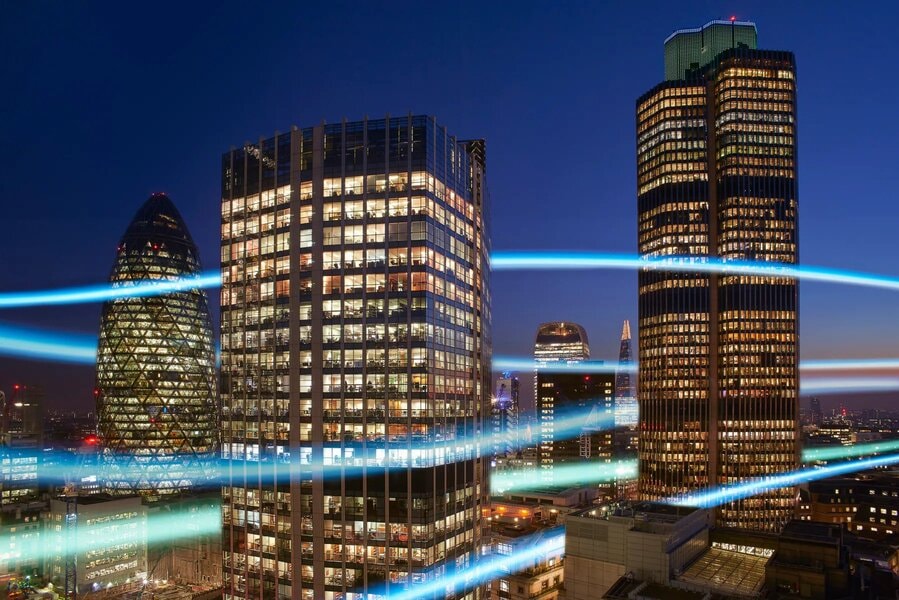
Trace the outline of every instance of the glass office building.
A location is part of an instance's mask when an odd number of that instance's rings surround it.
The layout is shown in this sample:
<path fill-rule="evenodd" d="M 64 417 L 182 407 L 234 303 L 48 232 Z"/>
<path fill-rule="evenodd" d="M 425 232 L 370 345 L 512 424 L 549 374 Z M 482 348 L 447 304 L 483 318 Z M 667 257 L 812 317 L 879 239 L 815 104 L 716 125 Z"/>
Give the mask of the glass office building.
<path fill-rule="evenodd" d="M 672 273 L 655 266 L 639 273 L 639 355 L 640 497 L 647 500 L 675 497 L 708 487 L 728 485 L 791 470 L 798 465 L 798 290 L 793 279 L 727 274 Z M 748 260 L 778 263 L 797 263 L 796 114 L 795 65 L 792 53 L 755 49 L 753 24 L 715 25 L 733 29 L 732 44 L 720 49 L 722 35 L 672 67 L 668 47 L 697 32 L 678 32 L 666 42 L 666 71 L 673 75 L 637 99 L 638 241 L 640 255 L 677 261 Z M 778 530 L 792 515 L 796 489 L 785 488 L 717 507 L 717 524 L 755 530 Z"/>
<path fill-rule="evenodd" d="M 169 494 L 208 483 L 215 475 L 219 436 L 215 378 L 215 355 L 206 295 L 202 290 L 193 288 L 160 295 L 118 298 L 103 304 L 97 360 L 97 396 L 98 428 L 103 448 L 105 491 L 114 494 Z M 200 274 L 198 251 L 180 214 L 165 193 L 153 194 L 138 211 L 118 245 L 115 263 L 110 280 L 114 289 L 157 281 L 171 281 Z"/>
<path fill-rule="evenodd" d="M 535 362 L 539 365 L 545 363 L 575 363 L 589 359 L 590 353 L 587 335 L 583 327 L 577 324 L 568 322 L 551 322 L 541 324 L 538 329 L 535 340 L 534 355 Z"/>
<path fill-rule="evenodd" d="M 456 140 L 430 116 L 407 116 L 300 128 L 229 151 L 222 158 L 222 383 L 224 459 L 231 462 L 223 492 L 224 598 L 344 600 L 381 597 L 474 565 L 481 544 L 480 513 L 487 497 L 486 462 L 479 457 L 476 437 L 488 426 L 490 403 L 490 307 L 484 142 Z M 453 590 L 455 597 L 483 598 L 483 588 Z"/>

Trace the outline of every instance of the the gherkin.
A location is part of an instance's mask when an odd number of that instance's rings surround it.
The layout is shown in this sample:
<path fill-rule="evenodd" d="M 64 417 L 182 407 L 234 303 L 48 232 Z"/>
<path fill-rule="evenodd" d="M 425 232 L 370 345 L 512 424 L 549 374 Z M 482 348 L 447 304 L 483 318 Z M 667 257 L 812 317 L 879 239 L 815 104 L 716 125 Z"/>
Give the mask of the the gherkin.
<path fill-rule="evenodd" d="M 218 441 L 218 428 L 213 337 L 206 295 L 200 288 L 140 298 L 121 298 L 105 303 L 102 312 L 97 363 L 97 405 L 104 460 L 104 489 L 113 494 L 169 494 L 204 484 L 213 477 Z M 110 279 L 114 286 L 124 287 L 155 280 L 169 280 L 195 276 L 201 271 L 197 250 L 178 211 L 165 193 L 152 195 L 138 211 L 121 240 Z"/>

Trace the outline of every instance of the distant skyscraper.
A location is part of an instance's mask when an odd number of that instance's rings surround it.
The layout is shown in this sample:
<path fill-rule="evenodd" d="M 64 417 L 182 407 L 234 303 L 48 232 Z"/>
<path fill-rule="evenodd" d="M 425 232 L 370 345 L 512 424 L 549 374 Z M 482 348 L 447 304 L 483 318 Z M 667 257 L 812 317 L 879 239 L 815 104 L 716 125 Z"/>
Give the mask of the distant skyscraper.
<path fill-rule="evenodd" d="M 618 368 L 616 372 L 615 387 L 615 426 L 634 428 L 637 424 L 637 416 L 638 412 L 633 379 L 631 372 L 632 363 L 631 344 L 631 333 L 629 320 L 624 320 L 620 342 Z"/>
<path fill-rule="evenodd" d="M 503 454 L 518 450 L 520 445 L 519 424 L 519 403 L 520 381 L 518 375 L 510 372 L 503 372 L 501 376 L 496 383 L 496 391 L 493 401 L 491 419 L 494 450 L 494 454 Z"/>
<path fill-rule="evenodd" d="M 614 387 L 614 375 L 591 372 L 588 366 L 563 373 L 553 371 L 552 365 L 574 365 L 589 360 L 590 354 L 587 333 L 581 325 L 568 322 L 550 322 L 539 325 L 535 341 L 534 357 L 537 367 L 535 374 L 535 400 L 538 430 L 537 449 L 538 461 L 547 482 L 551 484 L 551 472 L 554 465 L 581 460 L 587 456 L 609 458 L 611 451 L 611 430 L 607 424 L 602 429 L 602 420 L 611 415 L 613 409 Z M 579 424 L 587 429 L 578 429 Z"/>
<path fill-rule="evenodd" d="M 810 405 L 811 421 L 813 425 L 820 426 L 823 421 L 823 412 L 821 404 L 820 399 L 816 397 L 812 397 L 810 401 Z"/>
<path fill-rule="evenodd" d="M 756 29 L 753 23 L 713 22 L 701 28 L 676 32 L 665 41 L 666 80 L 637 99 L 638 241 L 640 255 L 676 261 L 749 260 L 777 263 L 797 263 L 796 110 L 794 57 L 790 52 L 756 50 Z M 639 273 L 639 344 L 640 494 L 643 499 L 662 499 L 795 469 L 798 463 L 797 286 L 793 279 L 727 274 L 674 273 L 655 266 Z M 778 530 L 793 514 L 795 489 L 785 488 L 717 507 L 717 524 L 756 530 Z"/>
<path fill-rule="evenodd" d="M 537 364 L 558 362 L 565 363 L 573 363 L 588 360 L 590 355 L 587 334 L 582 326 L 568 322 L 551 322 L 542 324 L 538 328 L 535 342 L 534 357 Z"/>
<path fill-rule="evenodd" d="M 295 599 L 377 598 L 473 565 L 481 548 L 480 511 L 488 505 L 487 461 L 479 458 L 477 437 L 488 424 L 491 392 L 485 148 L 483 141 L 459 141 L 429 116 L 406 116 L 300 128 L 227 152 L 222 159 L 222 378 L 224 457 L 235 461 L 223 490 L 224 598 Z M 482 595 L 459 587 L 452 597 Z"/>
<path fill-rule="evenodd" d="M 213 474 L 219 439 L 215 376 L 215 356 L 206 295 L 201 289 L 190 289 L 156 296 L 121 298 L 103 304 L 97 362 L 97 405 L 100 435 L 107 476 L 106 491 L 115 494 L 169 494 L 206 482 Z M 110 279 L 114 287 L 123 288 L 146 282 L 174 280 L 197 275 L 200 271 L 198 252 L 179 213 L 167 196 L 160 193 L 152 195 L 137 212 L 118 245 L 116 260 Z"/>

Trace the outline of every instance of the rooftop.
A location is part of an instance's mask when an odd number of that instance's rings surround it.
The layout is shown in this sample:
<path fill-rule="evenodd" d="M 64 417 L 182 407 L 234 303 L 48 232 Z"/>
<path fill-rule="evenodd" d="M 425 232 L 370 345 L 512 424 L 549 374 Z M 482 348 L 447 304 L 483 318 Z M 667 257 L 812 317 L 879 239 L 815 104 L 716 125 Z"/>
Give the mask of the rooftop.
<path fill-rule="evenodd" d="M 726 590 L 730 594 L 755 598 L 765 583 L 765 567 L 769 559 L 765 557 L 712 547 L 702 554 L 677 580 L 710 591 Z"/>

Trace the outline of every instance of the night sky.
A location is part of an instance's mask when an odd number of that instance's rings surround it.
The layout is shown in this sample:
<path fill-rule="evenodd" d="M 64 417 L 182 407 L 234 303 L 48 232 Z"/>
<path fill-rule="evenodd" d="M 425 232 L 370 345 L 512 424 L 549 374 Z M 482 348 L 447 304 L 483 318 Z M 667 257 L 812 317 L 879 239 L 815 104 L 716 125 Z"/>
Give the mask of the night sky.
<path fill-rule="evenodd" d="M 144 9 L 129 4 L 3 2 L 0 23 L 1 138 L 0 149 L 0 292 L 98 283 L 108 278 L 117 242 L 140 204 L 154 191 L 167 191 L 186 219 L 207 269 L 218 267 L 220 156 L 227 149 L 292 127 L 414 112 L 432 114 L 460 138 L 486 137 L 494 249 L 570 249 L 636 252 L 634 102 L 638 96 L 663 79 L 663 40 L 674 30 L 733 16 L 758 23 L 760 48 L 794 51 L 798 63 L 800 254 L 802 262 L 899 276 L 899 201 L 897 44 L 893 37 L 898 5 L 842 2 L 628 2 L 609 7 L 596 3 L 392 2 L 274 3 L 257 12 L 242 4 L 151 3 Z M 494 353 L 529 355 L 539 322 L 570 319 L 586 326 L 595 359 L 615 360 L 622 319 L 636 319 L 636 274 L 617 271 L 514 273 L 494 274 Z M 820 284 L 801 285 L 801 356 L 806 358 L 899 357 L 899 324 L 896 292 Z M 0 357 L 0 390 L 15 382 L 43 384 L 50 407 L 91 407 L 94 368 Z M 99 304 L 3 311 L 0 323 L 96 334 Z M 852 405 L 893 406 L 893 395 L 863 396 Z"/>

